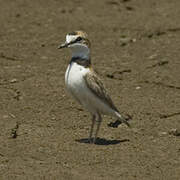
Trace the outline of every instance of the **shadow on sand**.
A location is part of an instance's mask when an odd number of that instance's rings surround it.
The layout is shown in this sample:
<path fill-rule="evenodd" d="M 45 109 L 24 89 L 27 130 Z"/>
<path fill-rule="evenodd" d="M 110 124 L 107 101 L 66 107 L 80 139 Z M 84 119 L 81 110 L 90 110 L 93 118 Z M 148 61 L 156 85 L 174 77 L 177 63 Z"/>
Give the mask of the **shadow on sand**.
<path fill-rule="evenodd" d="M 96 143 L 94 144 L 99 145 L 114 145 L 125 142 L 129 142 L 130 140 L 129 139 L 115 140 L 109 140 L 102 138 L 97 138 L 96 141 Z M 81 139 L 75 140 L 75 141 L 80 143 L 91 144 L 88 138 L 83 138 L 85 139 Z"/>

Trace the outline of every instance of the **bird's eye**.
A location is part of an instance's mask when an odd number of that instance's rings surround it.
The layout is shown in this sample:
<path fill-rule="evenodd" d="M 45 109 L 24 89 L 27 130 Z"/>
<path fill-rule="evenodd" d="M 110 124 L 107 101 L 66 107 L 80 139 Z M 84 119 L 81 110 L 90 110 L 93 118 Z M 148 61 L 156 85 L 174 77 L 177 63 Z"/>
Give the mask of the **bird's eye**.
<path fill-rule="evenodd" d="M 79 37 L 75 40 L 77 41 L 81 41 L 82 39 L 83 38 Z"/>

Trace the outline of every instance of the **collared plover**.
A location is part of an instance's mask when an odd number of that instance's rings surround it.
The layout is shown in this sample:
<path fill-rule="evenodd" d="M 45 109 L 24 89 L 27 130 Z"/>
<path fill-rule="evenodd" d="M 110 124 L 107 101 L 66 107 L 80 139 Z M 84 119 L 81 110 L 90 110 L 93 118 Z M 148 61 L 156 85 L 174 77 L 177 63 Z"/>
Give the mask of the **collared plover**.
<path fill-rule="evenodd" d="M 66 39 L 65 43 L 60 45 L 58 48 L 70 48 L 72 51 L 72 57 L 69 64 L 65 74 L 65 84 L 67 89 L 74 98 L 86 109 L 92 114 L 92 123 L 89 137 L 89 141 L 95 143 L 102 120 L 101 115 L 106 114 L 104 115 L 109 115 L 117 118 L 128 126 L 130 126 L 128 122 L 121 116 L 118 110 L 113 103 L 104 86 L 102 82 L 95 72 L 92 68 L 91 64 L 90 51 L 90 42 L 87 37 L 86 33 L 82 31 L 75 31 L 66 35 Z M 93 131 L 95 122 L 97 122 L 97 126 L 94 136 Z"/>

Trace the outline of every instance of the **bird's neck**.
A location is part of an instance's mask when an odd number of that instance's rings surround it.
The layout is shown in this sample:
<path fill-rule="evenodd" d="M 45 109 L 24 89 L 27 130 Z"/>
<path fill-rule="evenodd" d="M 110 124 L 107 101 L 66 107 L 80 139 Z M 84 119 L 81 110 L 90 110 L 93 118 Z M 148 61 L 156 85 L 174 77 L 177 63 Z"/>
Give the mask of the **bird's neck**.
<path fill-rule="evenodd" d="M 85 59 L 89 60 L 90 58 L 90 49 L 86 46 L 81 45 L 77 45 L 71 48 L 72 50 L 72 58 L 76 58 Z"/>

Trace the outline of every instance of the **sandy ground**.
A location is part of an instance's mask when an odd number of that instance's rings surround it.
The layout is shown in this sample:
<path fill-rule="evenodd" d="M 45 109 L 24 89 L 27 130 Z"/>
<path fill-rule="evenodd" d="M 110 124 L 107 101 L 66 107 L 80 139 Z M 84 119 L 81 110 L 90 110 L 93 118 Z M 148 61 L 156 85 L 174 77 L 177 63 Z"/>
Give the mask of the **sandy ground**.
<path fill-rule="evenodd" d="M 0 1 L 0 107 L 0 180 L 22 180 L 26 179 L 39 180 L 54 180 L 58 179 L 69 180 L 87 180 L 180 180 L 180 174 L 180 114 L 180 0 L 99 0 L 75 0 L 71 1 L 63 0 L 13 0 Z M 93 66 L 100 75 L 109 91 L 114 102 L 122 114 L 132 116 L 131 129 L 121 124 L 118 128 L 111 128 L 106 125 L 115 120 L 110 117 L 104 117 L 100 131 L 98 144 L 94 145 L 82 142 L 88 137 L 91 122 L 89 113 L 83 110 L 65 91 L 64 74 L 70 58 L 70 52 L 57 50 L 57 46 L 65 40 L 66 33 L 79 29 L 87 32 L 92 43 L 92 60 Z"/>

